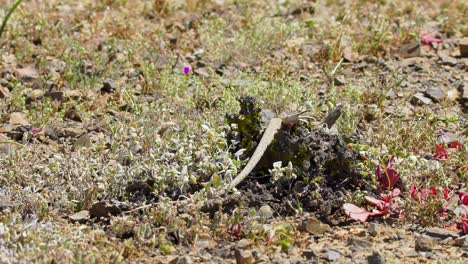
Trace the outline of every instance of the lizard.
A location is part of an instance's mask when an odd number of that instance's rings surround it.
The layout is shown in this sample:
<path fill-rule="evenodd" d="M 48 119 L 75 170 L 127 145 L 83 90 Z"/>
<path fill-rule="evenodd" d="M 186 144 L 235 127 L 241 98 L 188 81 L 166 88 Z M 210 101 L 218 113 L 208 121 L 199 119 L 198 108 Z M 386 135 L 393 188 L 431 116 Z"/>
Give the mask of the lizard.
<path fill-rule="evenodd" d="M 234 188 L 242 181 L 246 178 L 259 162 L 269 145 L 270 145 L 279 129 L 281 129 L 282 125 L 288 125 L 292 123 L 300 122 L 300 116 L 308 111 L 304 111 L 281 118 L 277 117 L 270 120 L 267 126 L 257 147 L 249 160 L 247 164 L 244 168 L 231 182 L 226 189 L 230 190 Z M 325 121 L 321 124 L 326 124 L 329 128 L 333 125 L 341 114 L 342 106 L 338 105 L 325 119 Z"/>

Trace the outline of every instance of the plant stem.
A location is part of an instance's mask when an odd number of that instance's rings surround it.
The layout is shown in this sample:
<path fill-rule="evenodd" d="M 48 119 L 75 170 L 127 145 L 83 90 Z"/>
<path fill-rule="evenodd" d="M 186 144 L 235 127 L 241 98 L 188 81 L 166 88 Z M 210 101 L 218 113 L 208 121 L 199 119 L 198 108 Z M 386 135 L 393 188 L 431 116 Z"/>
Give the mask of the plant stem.
<path fill-rule="evenodd" d="M 17 0 L 16 2 L 11 8 L 8 12 L 3 20 L 0 30 L 0 40 L 1 38 L 3 33 L 5 29 L 7 23 L 9 19 L 12 14 L 17 8 L 20 4 L 21 4 L 22 0 Z"/>

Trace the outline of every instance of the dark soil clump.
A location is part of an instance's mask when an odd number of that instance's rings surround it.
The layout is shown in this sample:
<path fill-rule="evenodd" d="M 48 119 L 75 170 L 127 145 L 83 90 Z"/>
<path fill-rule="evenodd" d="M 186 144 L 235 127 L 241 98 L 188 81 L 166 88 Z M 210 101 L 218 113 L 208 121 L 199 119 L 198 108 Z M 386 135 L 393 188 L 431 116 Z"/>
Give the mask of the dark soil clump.
<path fill-rule="evenodd" d="M 277 215 L 292 215 L 301 210 L 313 213 L 322 220 L 331 224 L 338 224 L 344 221 L 344 215 L 341 210 L 341 206 L 354 191 L 368 189 L 371 184 L 357 169 L 356 163 L 360 161 L 359 153 L 347 147 L 346 136 L 331 133 L 329 129 L 314 127 L 301 123 L 292 125 L 287 124 L 278 132 L 259 163 L 249 177 L 237 187 L 245 195 L 239 202 L 249 207 L 259 207 L 267 203 Z M 239 115 L 230 115 L 228 119 L 229 124 L 235 121 L 242 120 L 230 134 L 230 140 L 235 135 L 241 144 L 238 148 L 255 145 L 261 136 L 261 132 L 255 129 L 260 127 L 260 117 L 251 97 L 240 99 L 242 109 Z M 273 180 L 271 171 L 274 163 L 280 161 L 284 167 L 289 163 L 293 165 L 295 177 L 285 180 Z M 245 124 L 256 124 L 250 128 Z M 256 142 L 247 142 L 255 138 Z M 250 148 L 248 153 L 254 152 Z M 251 134 L 246 136 L 246 131 Z"/>

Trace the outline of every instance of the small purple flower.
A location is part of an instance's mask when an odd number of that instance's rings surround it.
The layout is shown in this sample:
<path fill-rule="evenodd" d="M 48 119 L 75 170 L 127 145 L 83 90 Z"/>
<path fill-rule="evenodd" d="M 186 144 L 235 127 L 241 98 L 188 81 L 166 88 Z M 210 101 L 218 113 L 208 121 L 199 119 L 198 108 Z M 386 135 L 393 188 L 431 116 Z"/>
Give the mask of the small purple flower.
<path fill-rule="evenodd" d="M 187 74 L 190 72 L 190 67 L 189 66 L 185 66 L 184 69 L 184 73 Z"/>

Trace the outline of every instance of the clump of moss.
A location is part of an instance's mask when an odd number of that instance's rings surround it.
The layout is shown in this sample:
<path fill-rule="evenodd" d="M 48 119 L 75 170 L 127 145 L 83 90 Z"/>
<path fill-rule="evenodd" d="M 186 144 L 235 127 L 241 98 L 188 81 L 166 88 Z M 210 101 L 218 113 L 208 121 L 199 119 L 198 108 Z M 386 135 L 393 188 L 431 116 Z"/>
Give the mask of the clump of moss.
<path fill-rule="evenodd" d="M 241 149 L 245 149 L 245 156 L 248 157 L 254 152 L 261 137 L 261 125 L 260 108 L 256 106 L 255 98 L 252 96 L 247 96 L 239 98 L 240 108 L 241 108 L 239 114 L 226 114 L 226 123 L 232 128 L 227 135 L 228 142 L 235 142 L 235 146 L 232 150 L 236 152 Z"/>

